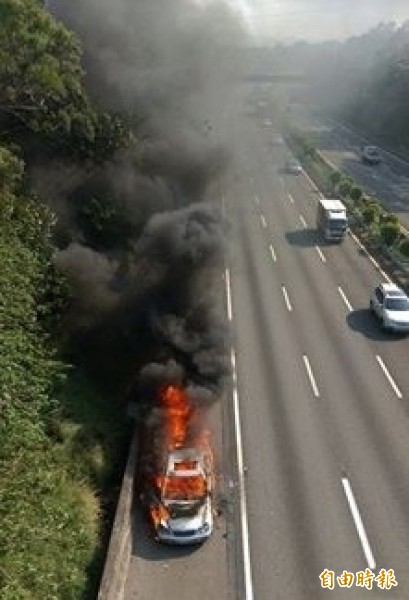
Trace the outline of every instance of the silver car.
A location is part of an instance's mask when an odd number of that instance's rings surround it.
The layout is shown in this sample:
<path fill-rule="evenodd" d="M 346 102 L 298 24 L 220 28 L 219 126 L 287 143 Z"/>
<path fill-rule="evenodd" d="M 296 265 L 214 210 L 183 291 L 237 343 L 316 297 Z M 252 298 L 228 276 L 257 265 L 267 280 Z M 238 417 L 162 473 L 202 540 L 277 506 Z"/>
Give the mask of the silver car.
<path fill-rule="evenodd" d="M 166 472 L 156 480 L 159 491 L 159 503 L 151 507 L 151 515 L 158 540 L 165 543 L 182 545 L 199 543 L 204 541 L 212 534 L 213 526 L 212 490 L 213 486 L 212 462 L 210 454 L 194 448 L 180 448 L 170 453 L 168 457 Z"/>
<path fill-rule="evenodd" d="M 372 292 L 370 300 L 370 309 L 379 319 L 384 329 L 405 333 L 409 333 L 409 299 L 405 292 L 396 285 L 392 283 L 381 283 Z"/>

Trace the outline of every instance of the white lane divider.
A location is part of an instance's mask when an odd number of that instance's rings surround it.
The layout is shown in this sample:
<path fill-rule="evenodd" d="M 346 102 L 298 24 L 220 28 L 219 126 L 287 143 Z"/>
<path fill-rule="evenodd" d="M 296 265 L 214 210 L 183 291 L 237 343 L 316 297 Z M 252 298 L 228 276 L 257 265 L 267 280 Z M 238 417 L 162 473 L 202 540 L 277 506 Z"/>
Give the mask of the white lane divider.
<path fill-rule="evenodd" d="M 226 268 L 225 271 L 226 296 L 227 302 L 227 309 L 228 321 L 232 321 L 233 314 L 232 309 L 231 289 L 230 280 L 230 273 L 228 268 Z"/>
<path fill-rule="evenodd" d="M 303 216 L 303 215 L 300 214 L 299 217 L 300 221 L 305 229 L 306 227 L 307 229 L 307 224 Z"/>
<path fill-rule="evenodd" d="M 275 251 L 275 250 L 272 244 L 270 244 L 269 247 L 272 259 L 275 262 L 277 262 L 277 257 Z"/>
<path fill-rule="evenodd" d="M 256 204 L 258 205 L 260 204 L 260 200 L 258 196 L 256 194 L 254 198 Z"/>
<path fill-rule="evenodd" d="M 231 360 L 233 371 L 233 406 L 235 430 L 237 459 L 238 479 L 240 510 L 241 534 L 244 574 L 245 596 L 246 600 L 253 600 L 254 596 L 253 591 L 252 574 L 250 554 L 248 518 L 247 513 L 247 499 L 245 483 L 245 472 L 243 454 L 239 396 L 237 386 L 236 363 L 235 353 L 232 347 L 231 352 Z"/>
<path fill-rule="evenodd" d="M 349 311 L 352 311 L 353 309 L 351 304 L 348 299 L 346 295 L 340 286 L 337 287 L 339 288 L 337 288 L 340 295 L 343 300 Z"/>
<path fill-rule="evenodd" d="M 376 567 L 376 562 L 361 518 L 350 483 L 347 477 L 343 477 L 341 479 L 344 490 L 359 538 L 361 543 L 368 566 L 373 571 Z"/>
<path fill-rule="evenodd" d="M 403 397 L 402 393 L 395 382 L 380 356 L 376 354 L 376 359 L 384 374 L 394 391 L 397 397 L 400 399 Z"/>
<path fill-rule="evenodd" d="M 291 204 L 294 204 L 294 200 L 293 196 L 289 193 L 288 194 L 288 198 Z"/>
<path fill-rule="evenodd" d="M 308 357 L 305 355 L 303 355 L 303 359 L 305 367 L 307 372 L 313 392 L 315 397 L 320 397 L 320 394 L 312 371 Z"/>
<path fill-rule="evenodd" d="M 315 248 L 322 262 L 324 263 L 326 262 L 326 258 L 319 246 L 315 245 Z"/>
<path fill-rule="evenodd" d="M 284 285 L 281 286 L 281 287 L 283 295 L 288 311 L 291 312 L 292 310 L 292 306 L 289 299 L 288 293 Z"/>
<path fill-rule="evenodd" d="M 261 222 L 264 228 L 268 227 L 267 226 L 267 223 L 265 218 L 263 214 L 260 215 Z"/>
<path fill-rule="evenodd" d="M 392 283 L 392 280 L 380 266 L 376 260 L 374 258 L 363 245 L 355 234 L 350 231 L 350 235 L 362 251 L 367 257 L 370 261 L 375 267 L 382 276 L 388 283 Z"/>

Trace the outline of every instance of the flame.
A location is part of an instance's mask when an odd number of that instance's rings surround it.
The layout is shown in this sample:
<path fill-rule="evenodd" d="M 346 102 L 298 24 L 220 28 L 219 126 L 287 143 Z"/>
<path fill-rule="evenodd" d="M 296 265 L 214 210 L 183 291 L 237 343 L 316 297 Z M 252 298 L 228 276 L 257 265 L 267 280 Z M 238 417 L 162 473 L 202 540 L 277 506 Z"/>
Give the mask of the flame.
<path fill-rule="evenodd" d="M 213 474 L 213 461 L 210 440 L 210 431 L 203 426 L 204 414 L 192 403 L 187 392 L 183 389 L 174 385 L 170 385 L 159 389 L 159 400 L 163 410 L 165 447 L 167 452 L 186 447 L 193 447 L 204 452 L 207 472 Z M 188 458 L 179 462 L 176 466 L 177 473 L 164 475 L 158 473 L 154 475 L 152 481 L 161 499 L 158 503 L 149 507 L 152 521 L 156 529 L 162 524 L 167 523 L 171 517 L 170 513 L 164 504 L 181 502 L 202 501 L 212 489 L 212 484 L 208 477 L 196 472 L 197 462 Z"/>
<path fill-rule="evenodd" d="M 161 504 L 156 504 L 158 505 L 151 506 L 150 511 L 151 517 L 154 524 L 155 528 L 159 527 L 160 524 L 169 520 L 170 515 L 166 507 Z"/>
<path fill-rule="evenodd" d="M 202 475 L 184 476 L 183 477 L 175 476 L 158 476 L 156 479 L 156 483 L 158 487 L 162 492 L 167 501 L 178 500 L 184 501 L 197 500 L 205 497 L 207 490 L 207 484 L 205 479 Z"/>
<path fill-rule="evenodd" d="M 192 408 L 187 393 L 182 389 L 172 385 L 165 388 L 160 391 L 160 400 L 165 412 L 167 445 L 169 450 L 175 449 L 181 447 L 185 444 L 189 421 L 192 414 Z"/>

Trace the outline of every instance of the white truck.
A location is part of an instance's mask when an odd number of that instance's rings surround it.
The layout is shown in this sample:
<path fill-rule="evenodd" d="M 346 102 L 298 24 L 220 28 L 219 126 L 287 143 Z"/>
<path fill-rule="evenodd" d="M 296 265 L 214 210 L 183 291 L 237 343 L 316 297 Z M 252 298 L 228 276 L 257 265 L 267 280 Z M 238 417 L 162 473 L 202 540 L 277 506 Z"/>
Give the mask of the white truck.
<path fill-rule="evenodd" d="M 317 228 L 326 241 L 342 241 L 347 231 L 348 223 L 345 205 L 338 199 L 329 199 L 323 198 L 319 200 L 317 211 Z"/>

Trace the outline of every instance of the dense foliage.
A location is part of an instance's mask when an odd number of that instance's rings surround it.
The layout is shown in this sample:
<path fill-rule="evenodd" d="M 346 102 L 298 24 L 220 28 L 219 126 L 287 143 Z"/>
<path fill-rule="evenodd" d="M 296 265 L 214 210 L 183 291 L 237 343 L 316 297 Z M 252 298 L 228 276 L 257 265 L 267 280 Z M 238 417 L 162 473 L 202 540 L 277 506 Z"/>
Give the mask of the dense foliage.
<path fill-rule="evenodd" d="M 123 146 L 129 137 L 128 130 L 119 116 L 97 111 L 92 106 L 84 89 L 80 46 L 75 36 L 56 20 L 35 0 L 2 0 L 0 7 L 0 123 L 2 135 L 6 137 L 18 135 L 26 139 L 28 133 L 35 133 L 54 148 L 61 149 L 79 158 L 91 158 L 101 161 L 110 156 L 115 149 Z"/>
<path fill-rule="evenodd" d="M 55 22 L 36 0 L 2 0 L 0 7 L 0 343 L 1 350 L 0 379 L 0 597 L 4 600 L 72 600 L 94 596 L 101 556 L 101 492 L 106 492 L 118 460 L 118 449 L 127 433 L 120 407 L 115 407 L 92 388 L 85 375 L 78 376 L 78 369 L 62 362 L 57 342 L 58 325 L 66 305 L 68 290 L 67 283 L 53 264 L 54 247 L 53 240 L 54 215 L 32 191 L 23 157 L 30 157 L 30 148 L 54 148 L 63 154 L 100 162 L 129 140 L 129 133 L 119 117 L 100 112 L 91 105 L 83 86 L 79 43 L 62 24 Z M 88 577 L 94 566 L 97 570 L 94 579 Z"/>
<path fill-rule="evenodd" d="M 409 146 L 409 104 L 407 100 L 409 91 L 409 22 L 399 26 L 393 23 L 383 24 L 362 35 L 353 37 L 344 41 L 332 41 L 317 43 L 300 42 L 286 48 L 277 47 L 272 57 L 277 69 L 306 74 L 312 87 L 307 92 L 311 101 L 321 106 L 385 141 L 395 145 Z"/>

